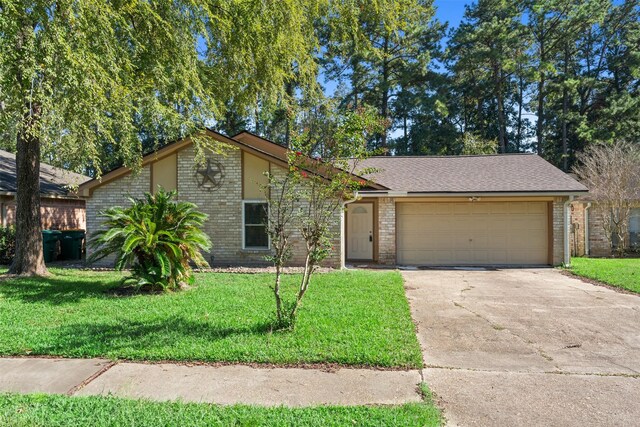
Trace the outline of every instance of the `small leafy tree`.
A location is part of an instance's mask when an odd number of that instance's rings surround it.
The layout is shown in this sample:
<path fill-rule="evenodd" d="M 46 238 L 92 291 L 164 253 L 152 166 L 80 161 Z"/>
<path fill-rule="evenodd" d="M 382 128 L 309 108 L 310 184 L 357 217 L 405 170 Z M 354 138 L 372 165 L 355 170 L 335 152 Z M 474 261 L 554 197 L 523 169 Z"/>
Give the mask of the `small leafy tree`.
<path fill-rule="evenodd" d="M 367 184 L 365 179 L 359 178 L 356 172 L 367 174 L 367 170 L 358 170 L 360 161 L 370 154 L 366 142 L 383 128 L 383 121 L 372 111 L 363 109 L 340 116 L 336 114 L 329 125 L 332 131 L 319 135 L 308 128 L 293 138 L 292 149 L 288 154 L 289 169 L 282 176 L 270 175 L 270 182 L 266 194 L 269 201 L 268 229 L 272 240 L 273 254 L 270 258 L 276 268 L 276 276 L 273 288 L 276 301 L 277 318 L 279 327 L 290 326 L 294 324 L 302 300 L 309 287 L 312 276 L 322 262 L 334 251 L 332 240 L 337 230 L 336 214 L 343 206 L 345 201 L 353 200 L 358 189 Z M 280 286 L 282 267 L 291 257 L 291 234 L 298 229 L 304 243 L 305 260 L 303 273 L 294 301 L 284 302 L 280 293 Z M 326 122 L 323 127 L 326 131 Z"/>
<path fill-rule="evenodd" d="M 276 271 L 275 281 L 272 287 L 276 304 L 277 327 L 283 327 L 290 323 L 288 316 L 289 311 L 283 306 L 284 302 L 281 293 L 281 278 L 283 268 L 292 256 L 291 236 L 298 218 L 298 204 L 300 200 L 300 195 L 297 188 L 299 181 L 299 176 L 293 173 L 291 169 L 281 176 L 275 173 L 268 173 L 268 184 L 264 189 L 268 201 L 269 211 L 267 217 L 267 231 L 271 240 L 272 254 L 266 257 L 274 266 Z"/>
<path fill-rule="evenodd" d="M 631 209 L 638 205 L 640 194 L 638 190 L 640 183 L 640 148 L 636 145 L 621 141 L 611 144 L 599 143 L 589 146 L 582 154 L 578 155 L 579 164 L 573 170 L 579 178 L 589 189 L 590 195 L 596 203 L 594 207 L 601 217 L 605 235 L 613 252 L 622 257 L 628 244 L 627 239 Z"/>
<path fill-rule="evenodd" d="M 116 207 L 109 208 L 100 215 L 106 219 L 102 224 L 104 228 L 98 231 L 92 237 L 88 245 L 96 250 L 90 257 L 89 262 L 93 262 L 115 253 L 115 268 L 119 270 L 132 267 L 132 275 L 124 279 L 124 283 L 134 284 L 138 289 L 160 290 L 177 290 L 185 283 L 192 284 L 193 280 L 190 261 L 199 267 L 209 266 L 200 251 L 210 251 L 211 242 L 207 234 L 201 228 L 209 216 L 198 211 L 196 205 L 188 202 L 174 201 L 177 192 L 166 192 L 161 190 L 154 194 L 147 193 L 143 199 L 130 199 L 132 205 L 128 208 Z"/>

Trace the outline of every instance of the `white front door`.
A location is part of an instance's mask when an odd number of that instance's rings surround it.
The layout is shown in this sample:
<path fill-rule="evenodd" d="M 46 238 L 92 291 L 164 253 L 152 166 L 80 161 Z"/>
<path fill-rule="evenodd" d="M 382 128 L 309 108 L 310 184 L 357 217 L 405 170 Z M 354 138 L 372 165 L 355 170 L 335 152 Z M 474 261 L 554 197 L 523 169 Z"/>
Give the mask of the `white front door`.
<path fill-rule="evenodd" d="M 347 216 L 347 258 L 355 260 L 373 260 L 373 203 L 356 203 L 348 205 Z"/>

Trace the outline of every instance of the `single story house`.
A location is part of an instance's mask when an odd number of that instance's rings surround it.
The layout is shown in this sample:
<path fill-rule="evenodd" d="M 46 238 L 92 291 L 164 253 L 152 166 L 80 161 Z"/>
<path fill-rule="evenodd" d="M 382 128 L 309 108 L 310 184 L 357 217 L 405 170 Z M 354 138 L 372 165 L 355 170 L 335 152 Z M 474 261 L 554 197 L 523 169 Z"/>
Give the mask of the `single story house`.
<path fill-rule="evenodd" d="M 86 229 L 85 200 L 69 190 L 72 187 L 76 187 L 92 178 L 43 163 L 41 163 L 40 168 L 41 223 L 43 229 Z M 16 167 L 16 155 L 0 149 L 0 226 L 5 227 L 15 223 Z"/>
<path fill-rule="evenodd" d="M 597 202 L 587 195 L 579 198 L 571 204 L 571 253 L 575 256 L 584 256 L 607 257 L 612 255 L 611 245 L 609 240 L 605 234 L 603 223 L 602 213 L 598 208 Z M 640 199 L 638 199 L 637 208 L 631 209 L 626 239 L 627 249 L 636 252 L 640 250 Z"/>
<path fill-rule="evenodd" d="M 357 200 L 345 202 L 345 210 L 336 214 L 334 252 L 327 263 L 336 267 L 351 262 L 391 265 L 504 265 L 508 266 L 555 265 L 569 262 L 570 200 L 588 191 L 584 186 L 537 155 L 529 154 L 507 155 L 439 157 L 374 157 L 363 161 L 362 168 L 374 168 L 367 187 L 360 191 Z M 144 157 L 141 171 L 135 175 L 129 168 L 122 167 L 80 186 L 80 194 L 87 199 L 87 228 L 90 233 L 100 228 L 99 212 L 110 206 L 123 205 L 129 195 L 138 197 L 159 187 L 177 190 L 179 198 L 196 203 L 210 217 L 205 228 L 215 244 L 209 258 L 213 265 L 237 265 L 264 264 L 265 254 L 269 252 L 269 240 L 256 208 L 265 203 L 261 188 L 266 183 L 265 170 L 276 174 L 288 167 L 285 148 L 246 131 L 230 137 L 208 130 L 210 137 L 236 148 L 222 155 L 210 153 L 204 166 L 196 166 L 193 142 L 188 138 L 168 145 Z M 304 254 L 300 246 L 291 264 L 300 264 Z"/>

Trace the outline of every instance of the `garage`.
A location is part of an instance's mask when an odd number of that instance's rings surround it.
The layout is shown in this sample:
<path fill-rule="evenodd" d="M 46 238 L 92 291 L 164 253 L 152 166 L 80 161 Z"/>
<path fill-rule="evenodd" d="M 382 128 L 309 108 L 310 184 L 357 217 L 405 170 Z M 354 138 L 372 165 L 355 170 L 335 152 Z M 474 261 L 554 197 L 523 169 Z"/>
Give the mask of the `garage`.
<path fill-rule="evenodd" d="M 550 232 L 549 201 L 515 201 L 493 202 L 471 201 L 466 198 L 462 201 L 450 202 L 396 202 L 397 230 L 397 263 L 403 265 L 542 265 L 550 264 Z"/>

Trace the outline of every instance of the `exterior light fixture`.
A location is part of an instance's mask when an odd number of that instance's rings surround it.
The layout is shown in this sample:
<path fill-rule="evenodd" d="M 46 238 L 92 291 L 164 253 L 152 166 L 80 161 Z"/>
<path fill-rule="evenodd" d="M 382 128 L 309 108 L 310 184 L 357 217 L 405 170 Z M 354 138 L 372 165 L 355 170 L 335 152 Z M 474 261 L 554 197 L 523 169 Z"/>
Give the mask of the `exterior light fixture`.
<path fill-rule="evenodd" d="M 476 202 L 480 200 L 480 198 L 475 196 L 471 196 L 473 197 L 469 197 L 469 201 L 472 202 Z"/>

